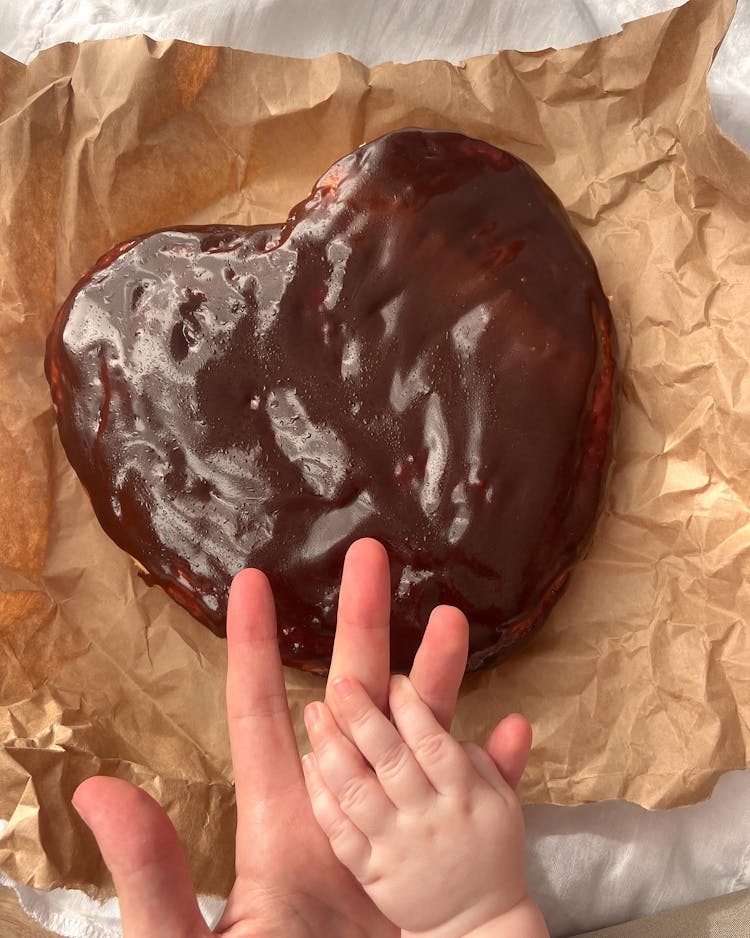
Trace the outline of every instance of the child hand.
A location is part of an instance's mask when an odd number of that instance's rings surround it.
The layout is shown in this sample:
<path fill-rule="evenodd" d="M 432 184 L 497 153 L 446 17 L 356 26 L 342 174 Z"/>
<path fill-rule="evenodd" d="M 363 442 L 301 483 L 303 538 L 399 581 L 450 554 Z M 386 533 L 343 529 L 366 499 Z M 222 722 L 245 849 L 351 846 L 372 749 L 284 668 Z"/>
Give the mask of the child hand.
<path fill-rule="evenodd" d="M 541 914 L 527 893 L 524 866 L 524 828 L 520 803 L 488 754 L 477 745 L 458 742 L 442 728 L 407 677 L 392 676 L 388 702 L 395 725 L 374 705 L 362 685 L 354 678 L 340 678 L 332 684 L 336 720 L 326 704 L 316 702 L 306 708 L 305 719 L 314 751 L 302 760 L 313 812 L 338 859 L 353 873 L 380 911 L 406 934 L 450 938 L 508 935 L 514 938 L 541 938 L 548 935 Z"/>

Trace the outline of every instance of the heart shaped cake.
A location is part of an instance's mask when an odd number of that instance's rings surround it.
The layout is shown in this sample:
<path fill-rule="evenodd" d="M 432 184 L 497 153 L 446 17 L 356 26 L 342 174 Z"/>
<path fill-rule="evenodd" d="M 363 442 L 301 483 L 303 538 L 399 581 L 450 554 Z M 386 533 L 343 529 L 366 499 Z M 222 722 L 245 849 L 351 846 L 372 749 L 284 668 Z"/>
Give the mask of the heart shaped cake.
<path fill-rule="evenodd" d="M 456 133 L 404 129 L 379 138 L 337 161 L 283 225 L 249 228 L 225 225 L 154 232 L 115 247 L 78 283 L 57 316 L 48 340 L 46 366 L 62 443 L 104 529 L 172 597 L 217 634 L 223 634 L 230 578 L 244 566 L 261 567 L 270 578 L 277 599 L 281 653 L 285 664 L 325 673 L 331 657 L 340 571 L 346 549 L 357 536 L 374 536 L 387 546 L 393 566 L 392 669 L 408 670 L 432 607 L 443 602 L 461 606 L 471 622 L 469 671 L 491 664 L 544 620 L 589 541 L 600 504 L 610 454 L 615 370 L 612 318 L 592 259 L 553 193 L 527 165 L 508 153 Z"/>

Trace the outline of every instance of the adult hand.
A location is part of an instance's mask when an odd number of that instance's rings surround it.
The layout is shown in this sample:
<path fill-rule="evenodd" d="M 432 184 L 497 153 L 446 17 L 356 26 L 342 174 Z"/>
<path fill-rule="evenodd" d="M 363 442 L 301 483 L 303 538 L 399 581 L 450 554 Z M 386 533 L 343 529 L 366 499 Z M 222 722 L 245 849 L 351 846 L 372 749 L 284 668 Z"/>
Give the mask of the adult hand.
<path fill-rule="evenodd" d="M 288 708 L 277 642 L 274 603 L 267 579 L 257 570 L 245 570 L 233 580 L 227 620 L 228 663 L 227 711 L 237 799 L 236 880 L 215 934 L 239 938 L 317 938 L 321 935 L 372 938 L 398 936 L 398 930 L 379 912 L 349 872 L 338 862 L 314 817 L 305 785 Z M 163 809 L 143 791 L 121 780 L 96 776 L 79 785 L 73 798 L 75 807 L 94 834 L 118 890 L 125 938 L 204 938 L 211 934 L 199 911 L 191 878 L 176 832 Z M 374 540 L 361 540 L 349 548 L 342 577 L 336 637 L 328 686 L 343 673 L 357 678 L 382 710 L 386 710 L 389 678 L 389 572 L 386 551 Z M 434 610 L 410 675 L 415 689 L 445 728 L 449 727 L 465 665 L 469 630 L 464 615 L 449 606 Z M 515 786 L 523 770 L 530 729 L 524 718 L 514 715 L 498 724 L 486 747 L 509 784 Z M 335 716 L 337 707 L 326 693 Z"/>

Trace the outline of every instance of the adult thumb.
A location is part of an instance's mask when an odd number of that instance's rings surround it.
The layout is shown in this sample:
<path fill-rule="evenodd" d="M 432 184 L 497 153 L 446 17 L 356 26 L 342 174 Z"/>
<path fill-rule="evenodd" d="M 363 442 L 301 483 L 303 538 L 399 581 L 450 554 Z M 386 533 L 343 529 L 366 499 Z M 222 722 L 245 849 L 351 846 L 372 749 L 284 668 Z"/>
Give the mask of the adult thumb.
<path fill-rule="evenodd" d="M 175 830 L 164 810 L 143 790 L 120 779 L 105 777 L 91 777 L 78 786 L 73 796 L 73 805 L 92 832 L 113 878 L 119 901 L 125 938 L 186 938 L 201 938 L 212 935 L 200 912 L 187 863 Z"/>

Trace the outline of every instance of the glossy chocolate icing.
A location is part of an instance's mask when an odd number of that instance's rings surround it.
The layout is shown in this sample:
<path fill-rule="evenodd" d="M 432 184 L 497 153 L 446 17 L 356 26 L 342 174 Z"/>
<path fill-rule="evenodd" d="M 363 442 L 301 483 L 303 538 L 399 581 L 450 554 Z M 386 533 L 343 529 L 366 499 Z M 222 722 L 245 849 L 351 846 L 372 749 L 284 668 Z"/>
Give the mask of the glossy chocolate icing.
<path fill-rule="evenodd" d="M 408 669 L 431 609 L 440 602 L 463 607 L 471 622 L 470 670 L 488 665 L 544 618 L 590 538 L 609 459 L 614 369 L 611 316 L 592 260 L 554 195 L 530 168 L 509 154 L 456 133 L 411 130 L 392 132 L 336 162 L 282 226 L 187 228 L 153 233 L 114 248 L 75 288 L 58 315 L 48 341 L 46 365 L 63 444 L 106 532 L 195 617 L 222 635 L 231 576 L 247 565 L 267 571 L 278 603 L 280 644 L 285 664 L 324 671 L 330 662 L 340 572 L 345 549 L 358 536 L 378 537 L 390 551 L 393 581 L 392 668 Z"/>

